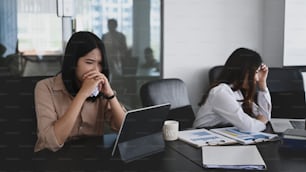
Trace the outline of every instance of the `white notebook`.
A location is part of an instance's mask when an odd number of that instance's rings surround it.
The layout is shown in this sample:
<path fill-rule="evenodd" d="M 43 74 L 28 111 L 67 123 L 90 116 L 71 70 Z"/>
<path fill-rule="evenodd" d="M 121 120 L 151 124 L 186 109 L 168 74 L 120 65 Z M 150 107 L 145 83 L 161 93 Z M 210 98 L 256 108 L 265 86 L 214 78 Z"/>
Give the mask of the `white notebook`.
<path fill-rule="evenodd" d="M 235 169 L 239 169 L 260 170 L 264 170 L 266 169 L 266 165 L 259 152 L 256 146 L 254 145 L 246 145 L 242 146 L 241 145 L 237 146 L 206 146 L 202 147 L 202 162 L 204 167 L 207 168 L 212 168 Z M 221 156 L 215 156 L 217 155 L 223 155 Z"/>

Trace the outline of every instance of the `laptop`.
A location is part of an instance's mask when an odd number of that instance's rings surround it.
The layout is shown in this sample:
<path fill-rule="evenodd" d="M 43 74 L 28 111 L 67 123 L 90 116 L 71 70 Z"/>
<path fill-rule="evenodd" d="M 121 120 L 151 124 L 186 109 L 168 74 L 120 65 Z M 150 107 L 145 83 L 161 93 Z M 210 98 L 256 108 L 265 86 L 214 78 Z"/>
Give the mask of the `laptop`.
<path fill-rule="evenodd" d="M 152 154 L 163 151 L 165 147 L 165 145 L 162 134 L 162 128 L 164 122 L 167 118 L 170 107 L 170 103 L 165 103 L 167 104 L 163 104 L 132 110 L 127 112 L 125 118 L 117 136 L 112 152 L 111 156 L 114 158 L 119 158 L 124 161 L 128 162 L 145 157 Z"/>
<path fill-rule="evenodd" d="M 272 128 L 275 133 L 283 133 L 285 130 L 290 129 L 305 129 L 305 119 L 296 119 L 280 118 L 271 118 L 271 122 Z"/>

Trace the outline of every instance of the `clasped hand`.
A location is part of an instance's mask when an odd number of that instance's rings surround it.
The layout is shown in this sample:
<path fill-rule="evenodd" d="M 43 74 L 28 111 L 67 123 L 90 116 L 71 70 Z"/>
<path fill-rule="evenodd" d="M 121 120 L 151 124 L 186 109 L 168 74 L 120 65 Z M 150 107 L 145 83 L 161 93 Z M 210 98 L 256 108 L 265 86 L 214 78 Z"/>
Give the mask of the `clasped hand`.
<path fill-rule="evenodd" d="M 96 87 L 97 87 L 99 91 L 108 96 L 108 95 L 112 95 L 114 94 L 112 89 L 106 76 L 98 71 L 89 71 L 82 76 L 82 80 L 81 87 L 80 91 L 83 93 L 88 97 L 89 97 Z"/>

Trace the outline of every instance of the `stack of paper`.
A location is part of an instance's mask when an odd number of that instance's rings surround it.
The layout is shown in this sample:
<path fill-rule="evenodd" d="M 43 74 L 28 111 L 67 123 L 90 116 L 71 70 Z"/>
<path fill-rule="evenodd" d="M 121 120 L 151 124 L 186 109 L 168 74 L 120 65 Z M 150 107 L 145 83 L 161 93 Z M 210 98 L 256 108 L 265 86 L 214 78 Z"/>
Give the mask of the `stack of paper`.
<path fill-rule="evenodd" d="M 256 146 L 254 145 L 246 145 L 244 146 L 206 146 L 202 147 L 202 162 L 204 167 L 207 168 L 214 168 L 235 169 L 249 169 L 262 170 L 266 169 L 266 165 L 261 156 Z M 221 156 L 215 156 L 217 155 L 223 155 Z"/>

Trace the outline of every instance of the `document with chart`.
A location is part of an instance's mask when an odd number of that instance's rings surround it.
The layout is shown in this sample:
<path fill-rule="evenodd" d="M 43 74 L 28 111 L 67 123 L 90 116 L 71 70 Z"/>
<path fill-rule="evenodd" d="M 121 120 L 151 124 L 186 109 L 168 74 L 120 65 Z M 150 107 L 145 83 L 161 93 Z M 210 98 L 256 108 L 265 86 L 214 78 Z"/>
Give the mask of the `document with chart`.
<path fill-rule="evenodd" d="M 279 138 L 277 134 L 273 134 L 261 132 L 244 132 L 240 131 L 235 127 L 224 127 L 226 128 L 221 128 L 213 129 L 209 130 L 211 131 L 224 136 L 235 140 L 242 144 L 252 144 L 260 142 L 269 141 L 278 140 Z"/>
<path fill-rule="evenodd" d="M 179 131 L 179 133 L 178 138 L 183 141 L 188 143 L 196 147 L 198 147 L 210 145 L 225 145 L 237 143 L 237 141 L 232 139 L 212 132 L 206 129 L 195 129 L 191 130 L 187 130 Z"/>

